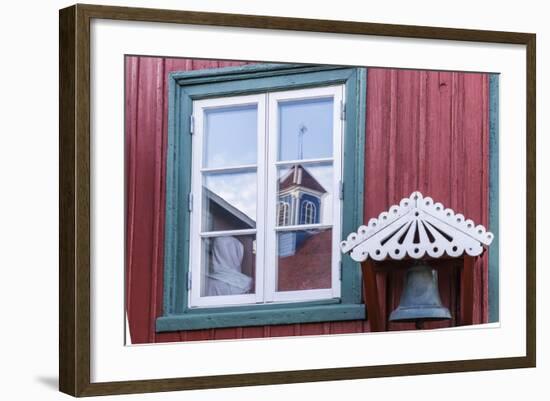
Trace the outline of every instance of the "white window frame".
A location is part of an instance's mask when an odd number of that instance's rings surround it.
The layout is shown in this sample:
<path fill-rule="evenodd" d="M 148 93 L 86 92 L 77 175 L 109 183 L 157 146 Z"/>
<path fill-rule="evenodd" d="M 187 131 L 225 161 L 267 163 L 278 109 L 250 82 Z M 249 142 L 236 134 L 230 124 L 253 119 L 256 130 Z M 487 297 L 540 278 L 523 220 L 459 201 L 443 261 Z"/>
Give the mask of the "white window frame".
<path fill-rule="evenodd" d="M 189 270 L 192 280 L 188 295 L 189 307 L 219 307 L 280 302 L 283 303 L 340 298 L 340 267 L 341 255 L 338 248 L 342 221 L 342 201 L 339 195 L 342 179 L 342 156 L 344 132 L 344 122 L 341 118 L 341 108 L 343 104 L 345 85 L 336 85 L 249 95 L 213 98 L 193 101 L 193 111 L 191 120 L 193 125 L 192 149 L 191 197 L 193 205 L 190 215 L 190 263 Z M 278 227 L 277 166 L 291 165 L 297 161 L 276 162 L 278 145 L 278 102 L 333 97 L 333 157 L 302 160 L 300 164 L 307 165 L 323 162 L 332 162 L 333 174 L 333 202 L 332 224 L 322 224 L 294 225 Z M 280 292 L 275 291 L 277 280 L 277 232 L 284 231 L 332 228 L 331 288 Z M 257 175 L 257 198 L 256 229 L 222 231 L 205 233 L 201 232 L 202 196 L 202 173 L 218 171 L 251 171 L 255 167 Z M 202 274 L 201 276 L 202 238 L 226 235 L 245 235 L 256 234 L 256 264 L 254 294 L 207 296 L 200 296 Z M 204 115 L 207 110 L 256 104 L 258 118 L 257 135 L 257 161 L 256 165 L 237 166 L 226 168 L 203 168 Z"/>
<path fill-rule="evenodd" d="M 193 125 L 192 148 L 191 197 L 192 207 L 190 221 L 190 263 L 191 283 L 189 293 L 189 307 L 222 306 L 261 303 L 263 299 L 263 267 L 264 255 L 264 230 L 257 229 L 264 226 L 265 195 L 261 189 L 264 184 L 265 169 L 264 156 L 266 127 L 260 116 L 265 115 L 266 94 L 261 94 L 198 100 L 193 102 L 193 112 L 191 121 Z M 223 172 L 253 171 L 254 166 L 257 177 L 257 195 L 256 228 L 244 230 L 233 230 L 210 232 L 202 232 L 202 172 Z M 202 238 L 229 235 L 237 236 L 256 233 L 256 258 L 255 285 L 253 294 L 201 296 L 202 278 L 201 272 Z M 256 105 L 258 118 L 257 125 L 257 155 L 256 164 L 249 165 L 233 166 L 226 168 L 203 168 L 203 160 L 204 117 L 206 111 L 216 109 L 241 106 Z"/>
<path fill-rule="evenodd" d="M 279 225 L 287 225 L 287 224 L 290 220 L 290 203 L 285 201 L 278 201 L 278 207 L 277 211 L 278 215 L 278 219 Z M 281 224 L 281 218 L 282 216 L 282 220 L 283 224 Z M 281 217 L 281 213 L 282 211 L 282 215 Z"/>
<path fill-rule="evenodd" d="M 268 155 L 267 182 L 268 186 L 267 199 L 275 200 L 267 203 L 266 228 L 266 255 L 271 255 L 273 268 L 265 270 L 264 302 L 286 302 L 307 301 L 336 298 L 340 298 L 340 266 L 341 254 L 338 247 L 341 235 L 342 203 L 339 194 L 339 190 L 342 179 L 342 155 L 344 132 L 344 122 L 341 118 L 341 107 L 343 103 L 345 85 L 330 86 L 275 92 L 270 94 L 268 101 L 268 111 L 269 115 L 268 128 Z M 332 190 L 333 194 L 333 223 L 328 225 L 322 223 L 306 225 L 293 225 L 281 227 L 277 227 L 276 213 L 277 185 L 277 167 L 291 165 L 297 162 L 304 166 L 332 160 L 333 172 Z M 322 229 L 325 228 L 332 228 L 331 288 L 276 292 L 277 278 L 277 269 L 275 265 L 277 258 L 277 232 L 310 229 Z M 333 157 L 299 160 L 277 161 L 279 129 L 278 106 L 280 102 L 325 98 L 333 97 Z"/>
<path fill-rule="evenodd" d="M 316 205 L 312 202 L 308 200 L 307 200 L 302 204 L 301 209 L 302 209 L 303 209 L 304 219 L 304 224 L 312 224 L 316 217 L 317 209 Z M 300 214 L 302 214 L 302 210 L 300 212 Z"/>

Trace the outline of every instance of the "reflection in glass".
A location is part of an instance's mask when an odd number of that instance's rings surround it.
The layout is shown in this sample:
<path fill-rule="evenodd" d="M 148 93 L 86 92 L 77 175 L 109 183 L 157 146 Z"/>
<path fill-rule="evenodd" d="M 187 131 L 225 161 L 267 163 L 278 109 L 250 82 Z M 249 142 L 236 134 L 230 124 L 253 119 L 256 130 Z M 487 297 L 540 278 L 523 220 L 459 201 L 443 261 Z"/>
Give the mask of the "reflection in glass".
<path fill-rule="evenodd" d="M 278 260 L 277 269 L 277 291 L 290 291 L 314 289 L 322 289 L 331 288 L 331 267 L 332 229 L 324 229 L 322 230 L 305 230 L 277 232 L 277 239 Z"/>
<path fill-rule="evenodd" d="M 257 159 L 257 105 L 248 106 L 228 107 L 218 109 L 206 110 L 205 115 L 204 162 L 202 167 L 227 167 L 240 165 L 255 164 Z"/>
<path fill-rule="evenodd" d="M 279 102 L 279 138 L 278 161 L 333 157 L 333 98 L 321 98 L 296 101 Z"/>
<path fill-rule="evenodd" d="M 244 235 L 238 236 L 223 236 L 207 238 L 203 238 L 202 243 L 202 254 L 203 252 L 201 271 L 201 296 L 213 296 L 247 294 L 254 293 L 255 263 L 255 235 Z"/>
<path fill-rule="evenodd" d="M 202 214 L 202 232 L 213 231 L 247 229 L 256 228 L 256 215 L 257 193 L 256 172 L 238 172 L 234 173 L 207 173 L 203 175 Z"/>
<path fill-rule="evenodd" d="M 277 219 L 278 226 L 286 226 L 308 224 L 332 224 L 333 175 L 332 162 L 327 163 L 303 164 L 296 164 L 278 168 Z"/>

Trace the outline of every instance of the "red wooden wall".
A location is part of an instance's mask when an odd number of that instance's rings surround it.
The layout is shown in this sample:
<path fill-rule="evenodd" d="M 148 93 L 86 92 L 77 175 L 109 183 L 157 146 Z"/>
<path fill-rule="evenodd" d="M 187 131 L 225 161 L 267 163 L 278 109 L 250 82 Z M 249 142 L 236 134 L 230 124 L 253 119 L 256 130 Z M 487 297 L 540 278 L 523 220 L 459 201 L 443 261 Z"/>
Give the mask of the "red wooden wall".
<path fill-rule="evenodd" d="M 484 74 L 402 70 L 368 68 L 365 165 L 365 217 L 366 221 L 417 189 L 454 210 L 458 210 L 479 224 L 488 225 L 488 76 Z M 127 57 L 126 62 L 126 204 L 127 215 L 126 302 L 132 343 L 140 343 L 360 332 L 370 331 L 368 322 L 362 321 L 299 324 L 155 333 L 155 320 L 162 312 L 166 143 L 167 133 L 167 74 L 172 71 L 193 70 L 245 64 L 241 62 L 144 57 Z M 460 315 L 460 302 L 455 302 L 458 292 L 457 269 L 440 269 L 440 291 L 444 304 L 450 308 L 454 318 L 451 322 L 431 323 L 429 327 L 453 326 Z M 475 278 L 474 323 L 486 322 L 488 318 L 488 274 L 487 255 L 479 260 Z M 379 274 L 380 300 L 386 316 L 398 305 L 403 274 Z M 387 324 L 387 330 L 414 328 L 411 324 Z"/>

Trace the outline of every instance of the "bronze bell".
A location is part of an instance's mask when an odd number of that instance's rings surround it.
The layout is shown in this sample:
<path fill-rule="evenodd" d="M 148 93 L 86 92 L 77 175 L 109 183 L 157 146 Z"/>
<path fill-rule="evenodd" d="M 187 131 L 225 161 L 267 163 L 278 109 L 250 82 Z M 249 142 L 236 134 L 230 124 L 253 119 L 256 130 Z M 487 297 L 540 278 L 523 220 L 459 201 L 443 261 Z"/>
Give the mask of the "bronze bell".
<path fill-rule="evenodd" d="M 397 322 L 415 322 L 418 329 L 421 328 L 424 321 L 444 320 L 452 318 L 448 309 L 442 305 L 438 287 L 438 278 L 437 271 L 425 264 L 419 264 L 409 268 L 406 274 L 405 285 L 400 300 L 400 304 L 390 315 L 389 320 Z"/>

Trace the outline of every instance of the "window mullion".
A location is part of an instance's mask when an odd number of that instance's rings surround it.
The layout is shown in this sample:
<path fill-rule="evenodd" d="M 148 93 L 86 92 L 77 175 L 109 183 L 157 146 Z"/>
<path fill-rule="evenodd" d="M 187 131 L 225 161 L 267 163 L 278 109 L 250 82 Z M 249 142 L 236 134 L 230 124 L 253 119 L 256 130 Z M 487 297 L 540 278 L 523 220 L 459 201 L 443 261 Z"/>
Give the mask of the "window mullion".
<path fill-rule="evenodd" d="M 275 205 L 273 188 L 274 182 L 274 166 L 273 151 L 275 144 L 272 129 L 273 123 L 272 119 L 273 113 L 271 102 L 271 97 L 267 92 L 265 95 L 265 145 L 263 154 L 264 158 L 263 162 L 265 167 L 264 182 L 263 190 L 265 194 L 266 203 L 264 208 L 265 214 L 264 234 L 265 236 L 265 247 L 263 268 L 264 272 L 264 302 L 272 302 L 274 295 L 275 253 L 276 247 L 275 243 L 274 230 L 275 221 L 272 219 L 275 215 L 274 206 Z"/>
<path fill-rule="evenodd" d="M 256 283 L 255 287 L 256 303 L 263 303 L 265 291 L 265 265 L 266 243 L 265 228 L 266 216 L 265 212 L 267 199 L 265 191 L 266 173 L 265 153 L 266 141 L 266 127 L 265 123 L 266 115 L 266 99 L 263 95 L 258 102 L 257 147 L 257 196 L 258 198 L 256 216 L 257 216 L 256 229 L 256 246 L 257 246 L 255 279 Z"/>

